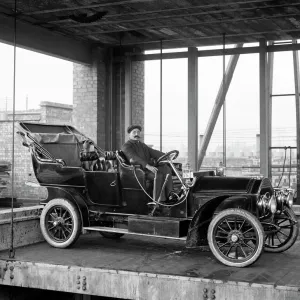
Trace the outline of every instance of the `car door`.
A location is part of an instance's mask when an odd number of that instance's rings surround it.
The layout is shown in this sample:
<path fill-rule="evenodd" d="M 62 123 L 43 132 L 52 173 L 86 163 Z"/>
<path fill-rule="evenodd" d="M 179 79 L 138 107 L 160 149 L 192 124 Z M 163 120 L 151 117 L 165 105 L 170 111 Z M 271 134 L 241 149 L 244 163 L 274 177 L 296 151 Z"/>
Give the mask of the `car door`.
<path fill-rule="evenodd" d="M 122 206 L 121 199 L 121 192 L 120 187 L 119 172 L 95 171 L 88 171 L 84 173 L 87 191 L 89 197 L 91 201 L 95 204 L 109 206 Z"/>

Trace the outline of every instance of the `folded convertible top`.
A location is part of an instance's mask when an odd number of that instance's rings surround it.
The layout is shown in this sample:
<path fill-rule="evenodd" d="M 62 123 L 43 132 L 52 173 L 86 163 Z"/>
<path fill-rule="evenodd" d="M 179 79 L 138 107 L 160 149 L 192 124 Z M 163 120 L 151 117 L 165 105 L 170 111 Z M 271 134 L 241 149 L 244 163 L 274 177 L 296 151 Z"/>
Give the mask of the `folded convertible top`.
<path fill-rule="evenodd" d="M 76 134 L 56 133 L 31 133 L 31 135 L 38 143 L 43 144 L 73 144 L 82 143 L 82 142 L 87 139 L 81 135 Z"/>

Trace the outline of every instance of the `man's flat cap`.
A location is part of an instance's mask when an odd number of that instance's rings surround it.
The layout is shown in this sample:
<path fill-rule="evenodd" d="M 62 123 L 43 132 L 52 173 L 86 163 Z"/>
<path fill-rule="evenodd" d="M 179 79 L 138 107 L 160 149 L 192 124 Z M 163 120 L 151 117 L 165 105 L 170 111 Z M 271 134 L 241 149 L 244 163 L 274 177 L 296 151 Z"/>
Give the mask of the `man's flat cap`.
<path fill-rule="evenodd" d="M 142 127 L 139 125 L 130 125 L 127 129 L 128 135 L 132 130 L 136 129 L 140 129 L 138 130 L 142 131 Z"/>

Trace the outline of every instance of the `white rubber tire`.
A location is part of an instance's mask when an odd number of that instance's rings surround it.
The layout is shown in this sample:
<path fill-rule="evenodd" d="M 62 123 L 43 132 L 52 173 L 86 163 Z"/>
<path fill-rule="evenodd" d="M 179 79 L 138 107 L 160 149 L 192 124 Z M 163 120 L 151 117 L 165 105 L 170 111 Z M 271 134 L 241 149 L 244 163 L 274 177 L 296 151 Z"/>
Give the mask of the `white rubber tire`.
<path fill-rule="evenodd" d="M 58 248 L 65 248 L 69 247 L 75 243 L 81 233 L 82 229 L 82 224 L 80 216 L 77 207 L 70 201 L 66 199 L 61 198 L 57 198 L 52 200 L 47 203 L 42 211 L 40 218 L 40 226 L 43 236 L 48 243 L 52 246 Z M 55 208 L 61 208 L 66 211 L 67 211 L 71 219 L 73 227 L 69 236 L 64 240 L 55 239 L 49 232 L 48 227 L 47 221 L 49 214 Z"/>
<path fill-rule="evenodd" d="M 268 236 L 266 236 L 265 248 L 264 248 L 266 252 L 277 253 L 283 252 L 287 250 L 291 247 L 293 246 L 297 239 L 299 232 L 299 226 L 297 220 L 297 218 L 294 212 L 291 208 L 285 207 L 283 214 L 291 220 L 291 222 L 289 223 L 295 223 L 290 225 L 291 227 L 291 232 L 287 240 L 278 247 L 273 247 L 268 244 Z"/>
<path fill-rule="evenodd" d="M 231 208 L 233 209 L 226 209 L 221 212 L 214 217 L 211 222 L 208 229 L 208 234 L 207 234 L 209 246 L 214 255 L 219 261 L 228 266 L 237 267 L 245 267 L 250 265 L 254 263 L 260 256 L 263 250 L 264 246 L 264 231 L 262 226 L 258 219 L 251 213 L 245 210 L 241 209 Z M 224 255 L 218 248 L 216 244 L 214 236 L 215 228 L 218 224 L 223 218 L 231 215 L 241 217 L 249 223 L 250 223 L 253 228 L 256 232 L 258 238 L 258 242 L 255 251 L 248 260 L 239 262 L 237 259 L 232 259 Z"/>

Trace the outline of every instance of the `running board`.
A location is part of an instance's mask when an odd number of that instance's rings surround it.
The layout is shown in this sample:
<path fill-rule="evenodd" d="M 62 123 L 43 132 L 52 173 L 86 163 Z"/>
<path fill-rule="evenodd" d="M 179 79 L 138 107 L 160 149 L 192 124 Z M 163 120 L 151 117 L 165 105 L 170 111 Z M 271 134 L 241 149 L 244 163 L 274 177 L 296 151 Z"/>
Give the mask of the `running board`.
<path fill-rule="evenodd" d="M 98 226 L 95 226 L 91 227 L 83 227 L 83 232 L 88 231 L 99 231 L 113 233 L 129 234 L 134 235 L 144 236 L 148 236 L 160 238 L 170 239 L 181 240 L 185 241 L 186 240 L 186 236 L 184 237 L 173 237 L 157 235 L 140 233 L 130 232 L 129 233 L 128 229 L 119 228 L 103 227 Z"/>

